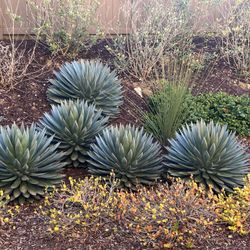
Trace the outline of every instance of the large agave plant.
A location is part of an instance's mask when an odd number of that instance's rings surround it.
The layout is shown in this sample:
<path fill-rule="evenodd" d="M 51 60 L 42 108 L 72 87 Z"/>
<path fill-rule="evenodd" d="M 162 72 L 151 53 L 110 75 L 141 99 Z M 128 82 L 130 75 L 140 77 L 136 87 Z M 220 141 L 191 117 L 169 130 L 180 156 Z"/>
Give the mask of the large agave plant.
<path fill-rule="evenodd" d="M 46 189 L 61 183 L 62 176 L 61 171 L 65 164 L 60 162 L 61 160 L 62 154 L 56 152 L 58 144 L 51 146 L 50 144 L 53 138 L 54 137 L 45 137 L 45 130 L 38 132 L 34 125 L 25 128 L 23 124 L 20 128 L 15 124 L 10 127 L 0 127 L 0 189 L 4 191 L 5 195 L 10 197 L 10 201 L 17 200 L 21 203 L 28 199 L 30 200 L 37 199 L 44 195 Z"/>
<path fill-rule="evenodd" d="M 249 171 L 247 154 L 245 153 L 244 149 L 237 140 L 234 133 L 228 131 L 226 126 L 222 126 L 218 124 L 214 124 L 212 120 L 208 125 L 202 120 L 194 124 L 183 126 L 181 130 L 177 133 L 175 139 L 170 140 L 170 147 L 167 148 L 169 152 L 166 156 L 166 160 L 165 165 L 169 174 L 176 177 L 187 178 L 193 177 L 196 182 L 204 184 L 206 186 L 212 186 L 215 191 L 218 192 L 222 189 L 231 192 L 234 187 L 241 186 L 244 184 L 243 178 L 246 176 Z"/>
<path fill-rule="evenodd" d="M 59 149 L 64 153 L 67 158 L 67 164 L 77 167 L 85 163 L 86 159 L 87 151 L 89 150 L 90 144 L 94 142 L 95 137 L 99 132 L 103 130 L 106 125 L 108 118 L 101 115 L 101 111 L 96 111 L 95 105 L 90 105 L 86 102 L 78 100 L 74 101 L 68 100 L 69 101 L 64 101 L 59 105 L 53 105 L 52 108 L 51 113 L 46 113 L 40 121 L 38 126 L 41 128 L 46 128 L 46 130 L 48 135 L 54 135 L 53 140 L 54 144 L 60 142 Z"/>
<path fill-rule="evenodd" d="M 122 103 L 122 88 L 120 83 L 115 72 L 110 70 L 108 67 L 99 62 L 89 61 L 79 60 L 81 61 L 74 61 L 70 63 L 65 63 L 58 72 L 54 72 L 56 78 L 49 81 L 52 85 L 48 88 L 47 94 L 49 99 L 55 103 L 59 103 L 63 100 L 68 99 L 79 99 L 87 101 L 94 104 L 96 108 L 102 110 L 103 113 L 110 116 L 118 113 L 119 107 Z"/>
<path fill-rule="evenodd" d="M 108 175 L 112 172 L 114 172 L 116 177 L 120 180 L 121 185 L 130 188 L 134 188 L 138 184 L 150 184 L 158 179 L 160 176 L 162 169 L 161 147 L 158 143 L 154 142 L 152 136 L 144 132 L 143 128 L 140 129 L 130 125 L 125 126 L 122 125 L 118 126 L 112 126 L 104 130 L 103 133 L 96 137 L 96 144 L 92 144 L 92 151 L 89 151 L 90 160 L 87 161 L 90 163 L 89 170 L 90 173 L 96 175 L 104 176 Z"/>

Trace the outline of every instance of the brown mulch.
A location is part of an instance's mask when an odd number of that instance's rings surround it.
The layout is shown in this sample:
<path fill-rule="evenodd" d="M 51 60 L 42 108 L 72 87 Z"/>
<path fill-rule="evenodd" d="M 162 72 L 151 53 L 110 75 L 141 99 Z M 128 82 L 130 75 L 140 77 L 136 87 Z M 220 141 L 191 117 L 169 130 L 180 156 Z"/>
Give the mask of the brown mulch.
<path fill-rule="evenodd" d="M 138 249 L 138 243 L 136 244 L 131 240 L 130 242 L 127 237 L 125 242 L 121 237 L 118 237 L 114 234 L 98 235 L 98 234 L 87 237 L 83 237 L 76 234 L 72 234 L 69 238 L 67 235 L 63 236 L 53 236 L 48 232 L 48 228 L 45 221 L 40 216 L 35 213 L 36 209 L 40 203 L 22 207 L 21 211 L 13 221 L 11 225 L 5 225 L 1 227 L 0 234 L 0 250 L 35 250 L 39 249 L 46 250 L 75 250 L 86 249 L 90 250 L 99 249 L 121 250 L 130 249 Z M 86 235 L 83 231 L 81 235 Z"/>
<path fill-rule="evenodd" d="M 31 124 L 32 122 L 36 122 L 42 117 L 45 112 L 49 112 L 50 108 L 50 105 L 46 97 L 46 92 L 48 85 L 47 79 L 44 83 L 33 81 L 24 82 L 20 84 L 14 89 L 10 91 L 0 90 L 0 117 L 3 117 L 0 120 L 0 125 L 9 125 L 13 123 L 21 124 L 22 122 L 26 124 Z M 121 114 L 112 121 L 114 123 L 139 123 L 140 119 L 140 110 L 138 112 L 138 106 L 141 110 L 145 110 L 145 100 L 139 97 L 133 90 L 133 85 L 128 82 L 124 82 L 123 86 L 124 92 L 124 103 L 121 108 Z"/>
<path fill-rule="evenodd" d="M 140 246 L 138 240 L 132 235 L 125 232 L 121 232 L 115 234 L 111 232 L 99 232 L 84 237 L 85 233 L 84 231 L 78 231 L 69 235 L 51 235 L 48 231 L 48 226 L 42 217 L 36 214 L 36 209 L 39 205 L 39 203 L 21 207 L 21 211 L 13 220 L 12 224 L 2 226 L 0 230 L 0 250 L 35 250 L 39 249 L 44 250 L 78 250 L 82 249 L 91 250 L 128 250 L 153 249 L 149 247 L 147 248 Z M 250 243 L 250 235 L 244 237 L 231 233 L 224 227 L 217 227 L 215 226 L 207 229 L 209 230 L 205 233 L 209 236 L 200 235 L 194 243 L 194 249 L 201 250 L 207 249 L 208 250 L 248 250 Z M 187 249 L 184 247 L 173 248 L 175 249 Z"/>
<path fill-rule="evenodd" d="M 249 83 L 243 82 L 237 79 L 234 74 L 232 70 L 230 70 L 227 66 L 222 64 L 219 69 L 213 67 L 210 72 L 206 75 L 205 75 L 197 82 L 193 88 L 194 95 L 195 94 L 205 93 L 212 92 L 225 92 L 232 95 L 249 95 L 250 93 L 250 81 Z"/>
<path fill-rule="evenodd" d="M 0 125 L 7 125 L 15 122 L 19 124 L 23 122 L 27 124 L 38 121 L 45 111 L 46 112 L 50 110 L 50 105 L 46 97 L 46 91 L 49 83 L 48 81 L 53 75 L 53 70 L 57 70 L 63 62 L 73 60 L 61 56 L 53 57 L 44 46 L 38 46 L 34 62 L 29 69 L 31 75 L 18 84 L 15 88 L 9 91 L 0 88 Z M 233 72 L 227 66 L 220 62 L 218 64 L 219 69 L 213 64 L 209 70 L 209 74 L 206 74 L 199 79 L 193 88 L 193 92 L 194 94 L 223 91 L 235 95 L 249 95 L 249 83 L 244 83 L 236 79 Z M 116 123 L 140 123 L 140 119 L 141 111 L 147 109 L 145 98 L 141 98 L 134 90 L 134 86 L 140 86 L 140 82 L 135 84 L 123 78 L 124 104 L 121 108 L 120 114 L 116 119 L 111 122 Z M 99 58 L 103 61 L 109 61 L 110 57 L 105 48 L 106 42 L 100 42 L 99 45 L 94 46 L 93 50 L 85 54 L 80 55 L 79 57 L 87 59 L 94 59 Z M 27 50 L 33 45 L 31 41 L 27 41 Z M 41 71 L 36 72 L 37 68 L 41 68 Z M 34 78 L 37 73 L 38 77 Z"/>
<path fill-rule="evenodd" d="M 90 250 L 108 249 L 113 250 L 138 249 L 142 249 L 133 237 L 110 234 L 111 235 L 94 235 L 90 238 L 78 237 L 74 238 L 58 236 L 52 236 L 47 233 L 47 229 L 45 221 L 33 212 L 37 204 L 22 207 L 21 212 L 14 220 L 13 224 L 10 226 L 5 225 L 0 231 L 0 250 L 30 250 L 34 249 L 59 250 L 83 249 Z M 32 78 L 26 79 L 18 84 L 14 89 L 7 91 L 0 88 L 0 125 L 9 125 L 15 122 L 18 124 L 24 123 L 29 124 L 36 122 L 42 117 L 43 113 L 50 111 L 50 105 L 46 97 L 46 92 L 48 85 L 48 79 L 52 77 L 52 73 L 66 58 L 52 58 L 45 49 L 40 48 L 38 52 L 34 68 L 41 64 L 48 64 L 36 79 Z M 194 93 L 223 91 L 231 94 L 238 95 L 248 94 L 249 90 L 244 87 L 240 82 L 234 79 L 233 74 L 227 67 L 222 66 L 220 69 L 215 71 L 208 77 L 203 78 L 194 88 Z M 145 99 L 141 98 L 134 90 L 134 84 L 127 80 L 122 80 L 124 92 L 124 103 L 121 109 L 120 115 L 113 120 L 112 123 L 126 123 L 140 124 L 140 118 L 142 111 L 147 109 L 146 103 Z M 211 240 L 204 242 L 200 242 L 200 246 L 194 249 L 238 249 L 245 250 L 249 249 L 250 243 L 250 236 L 242 237 L 233 234 L 224 229 L 220 231 L 211 232 Z M 103 62 L 108 56 L 101 45 L 89 54 L 82 57 L 93 58 L 102 57 Z M 75 178 L 83 178 L 88 173 L 83 169 L 67 169 L 65 171 L 66 177 L 71 176 Z M 242 138 L 243 143 L 250 148 L 250 138 Z"/>

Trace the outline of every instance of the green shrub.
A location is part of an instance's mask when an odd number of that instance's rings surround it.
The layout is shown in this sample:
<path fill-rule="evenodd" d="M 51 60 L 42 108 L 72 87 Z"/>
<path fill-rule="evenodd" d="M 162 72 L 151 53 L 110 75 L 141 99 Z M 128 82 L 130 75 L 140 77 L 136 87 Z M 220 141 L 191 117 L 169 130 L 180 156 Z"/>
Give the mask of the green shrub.
<path fill-rule="evenodd" d="M 170 140 L 170 147 L 168 147 L 168 154 L 165 158 L 166 160 L 165 164 L 167 173 L 173 176 L 188 179 L 192 176 L 196 182 L 204 184 L 208 188 L 210 184 L 214 190 L 218 192 L 222 189 L 232 192 L 234 187 L 245 185 L 243 179 L 247 175 L 250 170 L 248 166 L 248 157 L 244 149 L 237 140 L 234 133 L 228 131 L 226 125 L 222 126 L 218 124 L 214 124 L 212 120 L 208 125 L 202 120 L 194 124 L 183 126 L 181 130 L 176 135 L 175 139 Z"/>
<path fill-rule="evenodd" d="M 192 41 L 193 27 L 187 28 L 188 21 L 185 17 L 184 12 L 175 6 L 175 0 L 165 1 L 167 0 L 140 0 L 134 1 L 128 0 L 124 0 L 121 5 L 119 14 L 123 22 L 118 22 L 118 26 L 115 30 L 124 30 L 124 33 L 130 35 L 118 34 L 106 48 L 114 58 L 112 62 L 117 69 L 128 77 L 141 81 L 144 81 L 150 79 L 154 76 L 154 67 L 160 62 L 162 57 L 165 56 L 169 57 L 176 56 L 178 57 L 190 51 L 193 46 Z"/>
<path fill-rule="evenodd" d="M 154 82 L 153 94 L 149 98 L 149 106 L 150 112 L 146 113 L 144 117 L 144 127 L 156 137 L 162 144 L 167 145 L 170 138 L 174 137 L 176 130 L 178 130 L 189 114 L 188 102 L 191 95 L 189 90 L 192 86 L 195 76 L 192 64 L 193 60 L 191 56 L 187 59 L 161 57 L 161 62 L 155 69 L 155 76 L 156 80 Z"/>
<path fill-rule="evenodd" d="M 86 159 L 87 152 L 96 135 L 103 130 L 106 125 L 108 118 L 104 118 L 101 114 L 101 111 L 96 111 L 95 106 L 79 100 L 75 101 L 68 100 L 63 102 L 57 106 L 53 105 L 51 113 L 46 113 L 40 121 L 39 127 L 46 128 L 46 132 L 49 136 L 54 134 L 53 143 L 60 143 L 58 149 L 63 152 L 67 158 L 68 165 L 74 164 L 73 166 L 77 167 L 85 163 Z"/>
<path fill-rule="evenodd" d="M 39 3 L 35 0 L 26 0 L 27 7 L 30 8 L 30 14 L 35 14 L 28 20 L 34 23 L 33 27 L 36 27 L 33 31 L 41 40 L 41 41 L 46 43 L 53 54 L 57 54 L 70 55 L 72 58 L 82 50 L 86 50 L 92 47 L 92 46 L 96 41 L 96 36 L 90 34 L 89 30 L 90 26 L 94 32 L 97 33 L 97 10 L 99 6 L 99 0 L 92 0 L 90 5 L 87 0 L 40 0 Z"/>
<path fill-rule="evenodd" d="M 220 48 L 221 57 L 227 61 L 228 65 L 232 67 L 235 71 L 239 78 L 242 78 L 249 82 L 250 78 L 250 26 L 249 22 L 250 18 L 250 0 L 237 0 L 227 9 L 227 13 L 224 17 L 224 21 L 219 24 L 220 25 L 218 34 L 221 38 L 222 42 Z"/>
<path fill-rule="evenodd" d="M 45 190 L 58 184 L 61 182 L 63 176 L 61 171 L 65 164 L 60 162 L 63 155 L 62 153 L 57 153 L 58 144 L 51 146 L 50 144 L 54 137 L 45 137 L 45 129 L 37 133 L 35 125 L 25 128 L 23 124 L 19 129 L 15 124 L 10 127 L 0 127 L 0 189 L 3 190 L 6 197 L 10 197 L 9 201 L 18 200 L 21 204 L 26 200 L 38 199 L 45 194 Z"/>
<path fill-rule="evenodd" d="M 95 175 L 104 176 L 110 175 L 113 171 L 115 175 L 120 181 L 120 185 L 130 188 L 134 188 L 138 184 L 151 184 L 159 178 L 162 171 L 162 165 L 161 163 L 162 159 L 160 155 L 161 151 L 161 147 L 158 143 L 154 142 L 152 136 L 144 132 L 143 128 L 140 129 L 130 125 L 123 126 L 122 124 L 118 126 L 112 126 L 104 130 L 103 133 L 96 137 L 96 144 L 92 144 L 92 151 L 89 151 L 90 160 L 87 161 L 90 163 L 89 169 L 90 173 Z"/>
<path fill-rule="evenodd" d="M 55 72 L 55 79 L 49 81 L 52 83 L 47 92 L 48 98 L 55 103 L 59 103 L 63 100 L 68 99 L 79 99 L 87 101 L 94 104 L 96 108 L 101 110 L 106 115 L 113 115 L 118 113 L 119 107 L 122 103 L 122 89 L 121 84 L 115 72 L 110 70 L 107 66 L 99 62 L 89 61 L 79 60 L 81 61 L 74 61 L 70 63 L 66 63 L 60 68 L 59 72 Z"/>
<path fill-rule="evenodd" d="M 227 125 L 229 130 L 235 131 L 238 134 L 242 136 L 250 136 L 250 98 L 246 96 L 235 96 L 231 95 L 221 92 L 217 93 L 213 93 L 203 94 L 196 96 L 192 96 L 191 94 L 187 94 L 184 102 L 182 107 L 185 111 L 182 116 L 182 123 L 190 123 L 202 119 L 207 122 L 211 120 L 219 123 L 223 125 Z M 168 99 L 169 99 L 170 92 L 167 88 L 166 90 L 158 92 L 151 96 L 149 100 L 149 105 L 153 113 L 157 113 L 163 102 L 169 103 Z"/>
<path fill-rule="evenodd" d="M 158 91 L 150 97 L 149 101 L 149 105 L 151 112 L 147 113 L 145 117 L 145 125 L 146 130 L 150 131 L 162 144 L 167 145 L 170 138 L 174 137 L 176 131 L 187 118 L 189 111 L 187 106 L 187 102 L 189 94 L 187 86 L 181 84 L 179 85 L 167 84 L 162 91 Z"/>
<path fill-rule="evenodd" d="M 229 130 L 236 131 L 237 134 L 244 136 L 250 136 L 250 98 L 246 96 L 233 96 L 222 92 L 220 93 L 213 93 L 203 94 L 198 96 L 192 97 L 189 101 L 189 110 L 190 114 L 185 122 L 194 122 L 198 120 L 202 119 L 208 122 L 212 120 L 221 124 L 226 124 Z"/>
<path fill-rule="evenodd" d="M 196 240 L 198 248 L 201 241 L 208 237 L 204 232 L 208 227 L 212 225 L 217 218 L 214 211 L 212 194 L 208 197 L 204 190 L 198 189 L 195 183 L 186 183 L 182 180 L 175 181 L 174 178 L 171 186 L 166 183 L 160 183 L 152 188 L 144 187 L 138 188 L 136 192 L 127 192 L 127 190 L 117 190 L 117 181 L 113 177 L 105 178 L 95 178 L 91 177 L 87 177 L 82 180 L 69 179 L 69 185 L 63 185 L 48 196 L 40 210 L 39 214 L 46 224 L 49 232 L 54 237 L 76 234 L 77 239 L 81 239 L 83 230 L 85 238 L 96 236 L 96 232 L 101 236 L 108 232 L 113 233 L 115 230 L 115 236 L 126 238 L 126 241 L 133 241 L 133 246 L 129 244 L 130 247 L 121 248 L 118 242 L 113 249 L 150 249 L 154 250 L 159 249 L 181 249 L 196 248 Z M 213 233 L 215 230 L 208 230 Z M 92 248 L 97 249 L 96 245 Z"/>

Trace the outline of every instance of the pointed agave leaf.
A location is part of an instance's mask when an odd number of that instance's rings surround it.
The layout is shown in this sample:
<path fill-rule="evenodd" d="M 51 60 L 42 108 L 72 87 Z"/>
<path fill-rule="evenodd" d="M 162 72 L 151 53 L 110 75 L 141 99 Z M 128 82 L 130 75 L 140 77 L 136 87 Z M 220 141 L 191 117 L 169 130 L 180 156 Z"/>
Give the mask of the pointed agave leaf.
<path fill-rule="evenodd" d="M 48 98 L 53 102 L 59 104 L 65 100 L 84 100 L 90 103 L 95 105 L 97 109 L 101 111 L 104 115 L 113 116 L 119 112 L 119 106 L 123 103 L 122 98 L 122 89 L 121 84 L 115 72 L 110 70 L 108 67 L 99 62 L 89 61 L 79 60 L 81 61 L 74 61 L 70 63 L 66 63 L 62 66 L 58 72 L 54 72 L 55 79 L 50 80 L 51 85 L 48 90 L 47 93 Z"/>
<path fill-rule="evenodd" d="M 193 176 L 195 181 L 204 184 L 205 186 L 212 185 L 216 192 L 223 188 L 228 191 L 232 191 L 234 187 L 240 186 L 244 185 L 242 180 L 250 171 L 248 163 L 248 156 L 244 149 L 236 139 L 235 134 L 227 130 L 226 126 L 222 126 L 218 124 L 214 124 L 212 121 L 208 124 L 201 120 L 194 124 L 183 126 L 182 128 L 177 134 L 175 139 L 170 140 L 170 147 L 167 149 L 169 154 L 165 156 L 165 161 L 164 163 L 166 172 L 176 177 L 188 177 Z"/>
<path fill-rule="evenodd" d="M 10 187 L 13 189 L 15 189 L 19 187 L 21 183 L 22 182 L 20 178 L 17 178 L 12 184 Z"/>
<path fill-rule="evenodd" d="M 96 144 L 91 144 L 92 151 L 87 152 L 90 159 L 88 159 L 90 173 L 101 176 L 108 175 L 113 171 L 120 180 L 121 185 L 134 189 L 139 184 L 144 184 L 148 185 L 154 183 L 160 176 L 162 172 L 162 162 L 160 146 L 158 143 L 154 142 L 152 136 L 144 132 L 143 128 L 140 129 L 130 125 L 125 126 L 121 125 L 112 126 L 104 130 L 103 133 L 96 137 Z"/>
<path fill-rule="evenodd" d="M 52 139 L 52 144 L 60 143 L 58 146 L 58 151 L 64 153 L 65 157 L 65 161 L 70 163 L 67 165 L 78 167 L 84 167 L 83 163 L 86 163 L 86 158 L 87 152 L 90 148 L 90 144 L 94 141 L 95 137 L 100 131 L 104 129 L 108 121 L 108 117 L 102 117 L 101 111 L 97 111 L 95 106 L 87 103 L 87 102 L 79 100 L 74 101 L 70 100 L 64 101 L 59 106 L 53 106 L 50 114 L 46 113 L 40 121 L 39 124 L 40 129 L 46 129 L 47 136 L 55 135 Z M 53 126 L 53 124 L 57 124 L 57 126 Z"/>
<path fill-rule="evenodd" d="M 30 200 L 37 199 L 43 195 L 48 183 L 55 185 L 59 184 L 58 180 L 63 179 L 60 173 L 64 165 L 64 164 L 60 162 L 62 154 L 56 152 L 58 145 L 49 145 L 54 137 L 47 137 L 45 134 L 45 130 L 37 131 L 37 129 L 33 123 L 30 127 L 26 127 L 22 124 L 20 128 L 14 124 L 10 127 L 0 127 L 0 186 L 6 195 L 10 195 L 10 201 L 16 200 L 22 203 L 26 200 Z M 46 178 L 46 182 L 42 181 L 45 176 Z"/>

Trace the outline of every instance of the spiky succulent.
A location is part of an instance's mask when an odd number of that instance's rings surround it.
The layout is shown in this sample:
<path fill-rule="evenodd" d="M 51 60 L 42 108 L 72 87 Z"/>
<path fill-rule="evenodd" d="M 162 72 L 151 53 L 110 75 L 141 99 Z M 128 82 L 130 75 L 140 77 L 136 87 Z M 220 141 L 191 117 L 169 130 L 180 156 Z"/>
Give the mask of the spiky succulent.
<path fill-rule="evenodd" d="M 119 107 L 122 103 L 122 89 L 121 84 L 115 72 L 110 70 L 107 66 L 99 62 L 89 61 L 79 60 L 81 61 L 74 61 L 70 63 L 66 63 L 60 68 L 59 72 L 54 72 L 56 78 L 49 81 L 52 85 L 48 88 L 47 95 L 50 100 L 56 103 L 60 103 L 62 100 L 69 99 L 79 99 L 87 101 L 93 104 L 105 114 L 111 116 L 118 113 Z"/>
<path fill-rule="evenodd" d="M 134 188 L 138 184 L 150 184 L 158 179 L 161 173 L 162 169 L 161 147 L 158 143 L 154 142 L 152 136 L 144 132 L 143 128 L 140 129 L 130 125 L 125 126 L 121 125 L 112 126 L 104 130 L 103 133 L 96 137 L 96 143 L 91 146 L 92 150 L 88 153 L 90 157 L 89 164 L 89 173 L 96 175 L 105 176 L 114 172 L 115 176 L 120 180 L 121 185 L 130 188 Z"/>
<path fill-rule="evenodd" d="M 243 178 L 246 176 L 249 171 L 247 154 L 244 149 L 238 141 L 234 133 L 228 131 L 226 126 L 222 126 L 218 124 L 214 124 L 213 121 L 207 124 L 202 120 L 194 124 L 183 126 L 181 130 L 176 134 L 176 138 L 170 140 L 170 147 L 168 147 L 168 155 L 166 155 L 166 161 L 165 163 L 167 171 L 172 176 L 184 178 L 190 178 L 191 175 L 196 182 L 204 184 L 207 188 L 210 184 L 217 193 L 222 189 L 231 193 L 234 187 L 241 186 L 244 184 Z"/>
<path fill-rule="evenodd" d="M 62 176 L 61 171 L 65 164 L 59 161 L 61 161 L 62 154 L 56 152 L 58 145 L 49 145 L 54 137 L 46 137 L 45 130 L 38 132 L 34 124 L 29 127 L 24 127 L 23 124 L 20 128 L 15 124 L 10 127 L 0 127 L 0 189 L 4 191 L 6 197 L 9 196 L 11 201 L 18 200 L 21 204 L 26 200 L 38 199 L 44 195 L 46 189 L 61 183 Z"/>
<path fill-rule="evenodd" d="M 41 128 L 46 128 L 47 134 L 50 135 L 54 135 L 53 142 L 56 143 L 60 142 L 59 149 L 64 153 L 67 158 L 67 164 L 72 165 L 76 167 L 81 166 L 86 160 L 87 151 L 89 150 L 90 144 L 94 142 L 95 137 L 99 132 L 103 130 L 106 125 L 108 118 L 102 116 L 101 111 L 97 111 L 94 105 L 90 105 L 86 102 L 78 100 L 74 101 L 70 100 L 66 100 L 61 103 L 61 105 L 52 105 L 51 113 L 46 113 L 40 121 L 38 126 Z"/>

